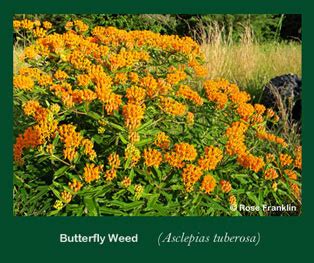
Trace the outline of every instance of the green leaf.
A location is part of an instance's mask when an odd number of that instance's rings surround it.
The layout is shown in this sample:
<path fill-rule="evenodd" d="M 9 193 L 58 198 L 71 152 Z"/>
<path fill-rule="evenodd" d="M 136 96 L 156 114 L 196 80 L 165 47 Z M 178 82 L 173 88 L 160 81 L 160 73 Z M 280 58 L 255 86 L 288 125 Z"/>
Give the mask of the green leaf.
<path fill-rule="evenodd" d="M 97 216 L 99 215 L 96 203 L 94 199 L 95 198 L 92 198 L 84 197 L 84 202 L 85 206 L 87 209 L 87 214 L 90 216 Z"/>
<path fill-rule="evenodd" d="M 60 168 L 54 173 L 54 179 L 58 178 L 60 176 L 64 175 L 64 174 L 69 168 L 69 166 L 64 166 Z"/>
<path fill-rule="evenodd" d="M 124 136 L 120 133 L 118 135 L 123 144 L 128 144 L 128 142 Z"/>
<path fill-rule="evenodd" d="M 121 131 L 126 132 L 126 129 L 123 127 L 117 124 L 110 122 L 108 122 L 108 125 L 112 127 Z"/>
<path fill-rule="evenodd" d="M 100 115 L 92 111 L 88 111 L 90 112 L 87 112 L 87 115 L 95 119 L 96 120 L 98 120 L 102 118 Z"/>

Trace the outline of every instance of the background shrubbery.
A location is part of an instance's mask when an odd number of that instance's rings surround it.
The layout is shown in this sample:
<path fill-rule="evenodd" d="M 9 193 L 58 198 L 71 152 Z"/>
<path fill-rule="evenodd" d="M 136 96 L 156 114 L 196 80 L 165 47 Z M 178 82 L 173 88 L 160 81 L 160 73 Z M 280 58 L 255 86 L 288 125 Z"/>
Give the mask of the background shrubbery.
<path fill-rule="evenodd" d="M 79 14 L 81 15 L 69 14 L 65 15 L 61 14 L 32 14 L 24 15 L 15 15 L 14 19 L 20 19 L 27 18 L 31 20 L 37 19 L 50 21 L 56 25 L 55 32 L 64 32 L 64 26 L 67 21 L 78 19 L 82 19 L 87 24 L 91 27 L 95 25 L 106 26 L 113 26 L 120 29 L 131 30 L 149 30 L 158 33 L 171 35 L 174 34 L 181 36 L 190 36 L 195 38 L 195 40 L 200 40 L 200 34 L 207 25 L 218 24 L 220 28 L 224 28 L 226 36 L 234 41 L 240 41 L 246 27 L 249 26 L 252 28 L 256 40 L 260 42 L 279 40 L 301 40 L 301 15 L 265 14 L 261 15 L 243 14 L 223 14 L 201 15 L 165 15 L 159 14 L 123 15 L 101 14 Z"/>

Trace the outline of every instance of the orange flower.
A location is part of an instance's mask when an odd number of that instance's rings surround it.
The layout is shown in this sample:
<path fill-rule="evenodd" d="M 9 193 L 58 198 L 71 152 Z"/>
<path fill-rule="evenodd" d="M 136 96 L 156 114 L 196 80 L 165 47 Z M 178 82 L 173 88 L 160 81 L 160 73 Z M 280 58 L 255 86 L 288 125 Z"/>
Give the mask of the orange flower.
<path fill-rule="evenodd" d="M 168 114 L 176 116 L 181 116 L 185 114 L 187 109 L 186 105 L 180 103 L 173 99 L 169 97 L 161 97 L 160 100 L 160 106 L 162 110 Z"/>
<path fill-rule="evenodd" d="M 93 149 L 94 145 L 94 144 L 91 140 L 87 139 L 82 139 L 81 144 L 84 149 L 84 154 L 88 155 L 89 156 L 89 160 L 93 161 L 96 157 L 97 156 L 95 150 Z"/>
<path fill-rule="evenodd" d="M 157 146 L 163 149 L 168 149 L 170 145 L 170 140 L 168 136 L 163 132 L 159 132 L 156 136 L 154 143 Z"/>
<path fill-rule="evenodd" d="M 134 131 L 130 131 L 129 134 L 128 138 L 131 143 L 135 143 L 140 141 L 140 137 L 139 133 Z"/>
<path fill-rule="evenodd" d="M 272 134 L 268 133 L 264 130 L 263 130 L 256 132 L 257 137 L 261 139 L 266 140 L 282 145 L 283 147 L 287 147 L 287 144 L 284 139 L 283 139 Z"/>
<path fill-rule="evenodd" d="M 126 83 L 128 79 L 127 75 L 125 74 L 127 73 L 121 72 L 117 73 L 116 74 L 114 80 L 116 84 L 122 84 L 122 85 L 126 84 Z"/>
<path fill-rule="evenodd" d="M 253 106 L 252 105 L 247 103 L 242 103 L 244 104 L 240 104 L 237 109 L 237 113 L 240 115 L 243 120 L 248 121 L 251 116 L 253 115 L 254 111 L 255 111 Z"/>
<path fill-rule="evenodd" d="M 48 22 L 49 21 L 44 21 L 43 23 L 43 27 L 48 30 L 52 28 L 52 23 Z"/>
<path fill-rule="evenodd" d="M 295 157 L 294 166 L 299 169 L 302 169 L 302 146 L 298 146 L 297 148 L 296 146 L 295 153 Z"/>
<path fill-rule="evenodd" d="M 83 184 L 79 181 L 75 179 L 73 179 L 71 183 L 70 181 L 68 184 L 71 190 L 75 192 L 77 192 L 82 188 Z"/>
<path fill-rule="evenodd" d="M 149 167 L 152 166 L 159 167 L 159 166 L 162 161 L 162 155 L 158 150 L 154 149 L 145 149 L 143 153 L 143 156 L 145 161 L 145 165 Z"/>
<path fill-rule="evenodd" d="M 228 139 L 226 145 L 226 150 L 229 155 L 244 155 L 247 149 L 244 143 L 245 137 L 245 133 L 248 128 L 248 125 L 240 121 L 236 121 L 238 122 L 233 122 L 230 127 L 228 127 L 226 131 L 226 135 Z"/>
<path fill-rule="evenodd" d="M 77 152 L 75 148 L 71 147 L 68 147 L 64 148 L 63 152 L 64 158 L 69 160 L 70 162 L 74 160 L 77 156 L 78 153 Z"/>
<path fill-rule="evenodd" d="M 187 192 L 193 191 L 192 190 L 192 189 L 195 183 L 199 180 L 202 175 L 202 169 L 199 167 L 192 164 L 188 164 L 183 170 L 182 175 L 183 181 Z"/>
<path fill-rule="evenodd" d="M 254 104 L 254 108 L 257 113 L 261 115 L 266 111 L 266 109 L 264 105 L 260 104 Z"/>
<path fill-rule="evenodd" d="M 72 199 L 72 194 L 66 191 L 64 191 L 61 193 L 61 197 L 65 203 L 69 203 Z"/>
<path fill-rule="evenodd" d="M 84 168 L 84 180 L 88 183 L 93 182 L 91 181 L 98 180 L 100 177 L 100 173 L 102 170 L 102 166 L 94 166 L 96 165 L 92 163 L 92 164 L 87 163 L 85 167 Z"/>
<path fill-rule="evenodd" d="M 264 176 L 266 180 L 272 180 L 278 178 L 278 174 L 275 169 L 271 168 L 269 168 L 264 172 Z"/>
<path fill-rule="evenodd" d="M 117 177 L 116 170 L 114 169 L 110 169 L 105 172 L 105 177 L 107 181 L 111 181 Z"/>
<path fill-rule="evenodd" d="M 55 78 L 59 80 L 64 80 L 68 78 L 68 74 L 65 72 L 61 70 L 57 70 L 54 75 Z"/>
<path fill-rule="evenodd" d="M 89 75 L 87 74 L 81 74 L 77 76 L 77 81 L 79 86 L 85 87 L 89 85 L 91 83 L 91 79 Z"/>
<path fill-rule="evenodd" d="M 290 155 L 286 154 L 280 154 L 279 158 L 280 160 L 281 165 L 282 167 L 289 166 L 293 161 L 292 157 Z"/>
<path fill-rule="evenodd" d="M 139 77 L 137 73 L 135 72 L 130 72 L 129 75 L 129 79 L 132 83 L 137 84 L 139 80 Z"/>
<path fill-rule="evenodd" d="M 129 130 L 133 130 L 139 127 L 144 116 L 144 110 L 142 106 L 135 104 L 129 103 L 123 106 L 123 108 L 122 113 L 125 121 L 125 125 Z"/>
<path fill-rule="evenodd" d="M 147 96 L 151 97 L 151 98 L 156 96 L 158 93 L 157 85 L 157 81 L 155 80 L 153 76 L 149 75 L 140 80 L 140 86 L 142 86 L 146 91 Z"/>
<path fill-rule="evenodd" d="M 283 171 L 285 172 L 285 173 L 290 179 L 294 180 L 297 180 L 297 174 L 292 170 L 287 169 Z"/>
<path fill-rule="evenodd" d="M 181 160 L 192 161 L 194 161 L 195 160 L 197 156 L 197 152 L 193 145 L 187 144 L 189 143 L 185 143 L 181 142 L 183 143 L 178 143 L 174 145 L 174 151 L 179 157 L 180 155 Z"/>
<path fill-rule="evenodd" d="M 146 91 L 143 89 L 136 86 L 132 86 L 132 87 L 126 89 L 126 93 L 125 97 L 127 98 L 129 103 L 137 104 L 141 104 L 144 100 L 146 96 Z"/>
<path fill-rule="evenodd" d="M 231 183 L 230 182 L 225 180 L 221 180 L 220 183 L 222 192 L 225 193 L 229 193 L 232 189 Z"/>
<path fill-rule="evenodd" d="M 176 93 L 177 96 L 185 98 L 192 101 L 193 102 L 197 105 L 201 106 L 203 104 L 203 100 L 198 93 L 190 88 L 189 86 L 185 85 L 180 85 L 180 86 L 177 92 Z"/>
<path fill-rule="evenodd" d="M 170 68 L 170 73 L 167 74 L 166 79 L 169 84 L 174 85 L 178 84 L 181 81 L 185 80 L 187 76 L 185 72 L 181 70 L 171 69 Z"/>
<path fill-rule="evenodd" d="M 296 198 L 300 200 L 301 196 L 301 191 L 299 185 L 298 185 L 295 183 L 291 183 L 290 185 L 292 193 L 293 193 Z"/>
<path fill-rule="evenodd" d="M 133 167 L 137 164 L 141 157 L 141 154 L 139 149 L 137 148 L 132 144 L 128 144 L 125 150 L 125 159 L 128 160 L 129 160 L 130 158 L 131 162 L 130 166 Z"/>
<path fill-rule="evenodd" d="M 27 90 L 32 90 L 34 86 L 34 82 L 31 77 L 19 75 L 16 75 L 13 80 L 13 84 L 15 88 L 24 90 L 29 91 Z"/>
<path fill-rule="evenodd" d="M 268 118 L 272 118 L 275 114 L 275 112 L 270 108 L 269 107 L 266 111 L 266 114 Z"/>
<path fill-rule="evenodd" d="M 209 175 L 205 175 L 202 182 L 201 187 L 200 189 L 204 191 L 208 194 L 209 194 L 214 191 L 214 190 L 216 186 L 216 181 L 214 177 L 212 175 L 208 174 Z"/>
<path fill-rule="evenodd" d="M 261 157 L 257 157 L 251 154 L 247 153 L 241 155 L 239 155 L 237 159 L 238 163 L 244 167 L 245 168 L 253 170 L 256 173 L 262 169 L 265 165 L 265 164 L 262 158 Z"/>
<path fill-rule="evenodd" d="M 237 200 L 235 196 L 234 195 L 230 195 L 229 199 L 228 199 L 230 206 L 236 206 L 237 204 Z"/>
<path fill-rule="evenodd" d="M 131 184 L 131 179 L 129 177 L 125 176 L 121 182 L 122 186 L 126 188 L 128 188 Z"/>
<path fill-rule="evenodd" d="M 26 102 L 23 107 L 23 112 L 24 110 L 25 115 L 30 116 L 34 116 L 37 110 L 37 109 L 41 108 L 41 107 L 38 101 L 36 100 L 30 100 Z"/>
<path fill-rule="evenodd" d="M 115 153 L 111 153 L 108 157 L 108 162 L 109 166 L 113 169 L 118 169 L 120 166 L 120 159 L 118 154 L 114 152 Z"/>
<path fill-rule="evenodd" d="M 212 146 L 210 146 L 205 148 L 205 155 L 198 160 L 198 164 L 202 169 L 206 171 L 208 170 L 212 170 L 216 169 L 217 164 L 220 162 L 223 157 L 222 150 L 219 149 L 219 148 Z"/>

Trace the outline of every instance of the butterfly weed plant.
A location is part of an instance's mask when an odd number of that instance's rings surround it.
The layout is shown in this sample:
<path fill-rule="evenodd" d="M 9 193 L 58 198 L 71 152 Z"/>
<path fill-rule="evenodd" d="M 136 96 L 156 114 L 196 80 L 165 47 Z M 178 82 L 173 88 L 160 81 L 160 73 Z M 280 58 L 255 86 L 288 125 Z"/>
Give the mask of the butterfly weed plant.
<path fill-rule="evenodd" d="M 14 211 L 15 215 L 84 216 L 116 215 L 123 216 L 163 216 L 210 215 L 214 216 L 273 215 L 270 211 L 242 212 L 237 209 L 238 205 L 254 206 L 291 204 L 300 207 L 301 199 L 301 146 L 290 143 L 273 128 L 281 122 L 275 111 L 260 104 L 252 104 L 250 95 L 225 79 L 207 79 L 204 57 L 198 44 L 190 38 L 173 35 L 162 35 L 148 31 L 127 31 L 111 27 L 96 26 L 92 28 L 80 20 L 68 21 L 65 25 L 64 33 L 56 33 L 51 22 L 25 19 L 13 21 L 15 36 L 25 44 L 19 58 L 24 63 L 13 76 L 14 114 Z"/>

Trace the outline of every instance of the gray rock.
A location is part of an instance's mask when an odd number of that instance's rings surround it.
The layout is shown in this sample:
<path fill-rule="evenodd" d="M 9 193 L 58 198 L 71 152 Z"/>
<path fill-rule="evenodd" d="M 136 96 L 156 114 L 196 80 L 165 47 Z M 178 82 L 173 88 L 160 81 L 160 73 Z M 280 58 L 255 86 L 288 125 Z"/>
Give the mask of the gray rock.
<path fill-rule="evenodd" d="M 270 82 L 264 87 L 261 99 L 261 103 L 267 107 L 271 107 L 276 111 L 280 112 L 284 110 L 288 118 L 298 122 L 300 122 L 301 118 L 301 114 L 302 108 L 301 104 L 302 82 L 298 76 L 294 74 L 288 74 L 284 75 L 278 76 L 270 80 Z"/>

